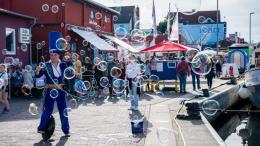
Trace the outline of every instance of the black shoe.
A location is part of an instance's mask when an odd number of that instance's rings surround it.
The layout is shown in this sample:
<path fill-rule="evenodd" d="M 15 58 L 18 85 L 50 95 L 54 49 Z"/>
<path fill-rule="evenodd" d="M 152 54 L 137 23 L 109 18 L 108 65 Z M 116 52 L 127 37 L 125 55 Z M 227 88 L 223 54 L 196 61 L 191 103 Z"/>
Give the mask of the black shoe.
<path fill-rule="evenodd" d="M 71 135 L 72 134 L 68 133 L 64 135 L 66 137 L 70 137 Z"/>

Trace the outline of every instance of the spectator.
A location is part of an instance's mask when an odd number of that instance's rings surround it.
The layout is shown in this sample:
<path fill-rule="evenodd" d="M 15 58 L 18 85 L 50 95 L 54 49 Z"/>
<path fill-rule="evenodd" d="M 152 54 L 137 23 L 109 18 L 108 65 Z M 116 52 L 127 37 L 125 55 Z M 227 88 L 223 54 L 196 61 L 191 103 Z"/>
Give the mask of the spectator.
<path fill-rule="evenodd" d="M 151 74 L 151 64 L 149 60 L 146 60 L 145 65 L 145 74 L 144 72 L 145 76 L 147 76 L 149 78 Z M 149 83 L 148 81 L 147 86 L 148 92 L 150 90 Z"/>
<path fill-rule="evenodd" d="M 205 76 L 207 80 L 208 88 L 211 89 L 212 88 L 213 80 L 214 76 L 215 78 L 214 68 L 214 64 L 212 59 L 211 58 L 212 63 L 212 67 L 209 73 Z"/>
<path fill-rule="evenodd" d="M 181 59 L 180 63 L 178 63 L 177 68 L 177 75 L 179 79 L 180 83 L 180 93 L 186 93 L 186 80 L 188 75 L 189 77 L 190 73 L 190 68 L 188 62 L 186 61 L 184 56 L 182 56 Z"/>
<path fill-rule="evenodd" d="M 200 90 L 201 89 L 200 84 L 200 75 L 197 74 L 191 69 L 192 83 L 193 87 L 193 91 L 197 90 L 196 89 L 196 80 L 197 82 L 197 88 Z M 190 64 L 190 68 L 191 67 L 192 63 L 188 63 Z M 192 59 L 189 61 L 192 62 Z"/>
<path fill-rule="evenodd" d="M 15 67 L 15 71 L 11 74 L 11 86 L 14 90 L 15 91 L 11 94 L 17 95 L 15 96 L 18 96 L 21 90 L 20 90 L 22 86 L 22 73 L 20 68 L 19 67 Z"/>
<path fill-rule="evenodd" d="M 112 90 L 113 86 L 113 79 L 115 79 L 111 76 L 111 72 L 112 68 L 117 66 L 116 61 L 115 63 L 114 59 L 113 59 L 109 61 L 108 64 L 107 70 L 110 87 L 109 88 L 110 99 L 113 95 L 113 88 Z"/>
<path fill-rule="evenodd" d="M 222 66 L 219 60 L 217 60 L 216 65 L 216 77 L 219 78 L 220 78 L 220 77 L 222 70 Z"/>
<path fill-rule="evenodd" d="M 141 74 L 140 68 L 136 61 L 136 57 L 134 55 L 130 55 L 129 59 L 130 61 L 130 62 L 126 67 L 126 77 L 129 82 L 129 87 L 131 103 L 131 108 L 129 109 L 134 110 L 138 110 L 138 103 L 137 88 L 135 84 L 133 83 L 132 83 L 134 78 Z"/>
<path fill-rule="evenodd" d="M 85 63 L 84 61 L 83 65 L 86 70 L 87 71 L 83 72 L 83 80 L 85 81 L 86 80 L 90 82 L 91 82 L 91 76 L 93 76 L 93 66 L 90 61 L 90 58 L 89 57 L 85 57 Z"/>
<path fill-rule="evenodd" d="M 81 79 L 82 78 L 81 71 L 82 64 L 80 60 L 79 59 L 79 55 L 77 53 L 73 53 L 72 56 L 73 67 L 74 67 L 76 73 L 76 77 L 79 79 Z"/>
<path fill-rule="evenodd" d="M 28 89 L 32 89 L 34 85 L 32 74 L 32 67 L 30 65 L 26 65 L 25 68 L 25 70 L 23 74 L 23 85 L 28 85 L 26 86 L 30 88 Z"/>
<path fill-rule="evenodd" d="M 1 101 L 4 107 L 3 110 L 2 114 L 3 113 L 5 113 L 10 111 L 10 105 L 7 98 L 8 96 L 9 87 L 8 86 L 8 75 L 6 71 L 6 66 L 4 64 L 0 64 L 0 83 L 1 81 L 0 85 L 1 83 L 0 98 L 0 103 Z"/>

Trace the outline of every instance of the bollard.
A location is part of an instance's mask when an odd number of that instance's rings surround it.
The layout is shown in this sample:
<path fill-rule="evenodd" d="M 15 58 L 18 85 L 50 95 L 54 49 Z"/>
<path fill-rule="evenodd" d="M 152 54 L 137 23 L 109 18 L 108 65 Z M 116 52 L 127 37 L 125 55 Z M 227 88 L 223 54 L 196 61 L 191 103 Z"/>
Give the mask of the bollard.
<path fill-rule="evenodd" d="M 179 92 L 178 84 L 179 84 L 178 80 L 175 80 L 175 91 L 178 92 Z"/>

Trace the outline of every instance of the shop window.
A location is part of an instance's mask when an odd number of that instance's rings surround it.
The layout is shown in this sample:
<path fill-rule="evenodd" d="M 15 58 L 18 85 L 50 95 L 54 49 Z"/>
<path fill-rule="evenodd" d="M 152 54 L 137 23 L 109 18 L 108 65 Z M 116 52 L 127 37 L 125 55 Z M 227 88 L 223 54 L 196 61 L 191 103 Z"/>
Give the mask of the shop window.
<path fill-rule="evenodd" d="M 9 55 L 15 55 L 16 53 L 16 40 L 15 33 L 15 29 L 10 28 L 6 28 L 6 48 L 7 50 L 6 54 Z"/>

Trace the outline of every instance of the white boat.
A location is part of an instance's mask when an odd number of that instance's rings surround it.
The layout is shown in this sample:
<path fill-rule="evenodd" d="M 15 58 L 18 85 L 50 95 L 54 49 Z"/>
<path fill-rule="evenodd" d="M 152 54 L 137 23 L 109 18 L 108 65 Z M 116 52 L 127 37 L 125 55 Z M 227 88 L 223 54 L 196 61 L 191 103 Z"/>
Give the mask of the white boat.
<path fill-rule="evenodd" d="M 252 55 L 252 58 L 250 66 L 248 70 L 245 74 L 245 84 L 248 89 L 252 94 L 253 95 L 249 97 L 253 105 L 260 109 L 260 48 L 259 48 L 255 50 Z"/>

